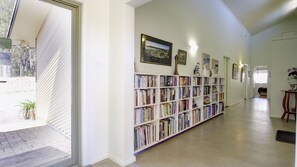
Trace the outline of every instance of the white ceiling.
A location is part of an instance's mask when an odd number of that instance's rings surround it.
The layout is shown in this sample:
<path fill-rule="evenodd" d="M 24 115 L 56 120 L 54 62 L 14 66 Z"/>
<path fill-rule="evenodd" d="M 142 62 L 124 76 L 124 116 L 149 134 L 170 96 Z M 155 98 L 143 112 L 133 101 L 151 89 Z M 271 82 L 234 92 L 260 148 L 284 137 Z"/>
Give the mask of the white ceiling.
<path fill-rule="evenodd" d="M 249 32 L 252 36 L 281 22 L 289 17 L 293 16 L 297 16 L 296 8 L 297 6 L 297 0 L 222 0 L 224 3 L 230 10 L 234 15 L 242 24 Z"/>
<path fill-rule="evenodd" d="M 35 46 L 35 39 L 51 7 L 52 6 L 44 2 L 42 2 L 38 0 L 20 0 L 20 3 L 16 18 L 10 38 L 12 39 L 13 45 L 18 44 L 21 40 L 25 40 L 27 44 L 31 46 Z"/>
<path fill-rule="evenodd" d="M 297 0 L 221 0 L 226 6 L 242 24 L 249 32 L 252 36 L 253 35 L 283 21 L 289 17 L 295 15 L 293 16 L 297 17 L 296 6 L 297 8 Z M 20 0 L 20 4 L 19 8 L 11 36 L 14 44 L 18 44 L 21 40 L 25 40 L 29 45 L 34 46 L 35 44 L 35 39 L 52 5 L 36 0 Z M 152 0 L 134 0 L 138 3 L 142 1 L 148 2 Z"/>

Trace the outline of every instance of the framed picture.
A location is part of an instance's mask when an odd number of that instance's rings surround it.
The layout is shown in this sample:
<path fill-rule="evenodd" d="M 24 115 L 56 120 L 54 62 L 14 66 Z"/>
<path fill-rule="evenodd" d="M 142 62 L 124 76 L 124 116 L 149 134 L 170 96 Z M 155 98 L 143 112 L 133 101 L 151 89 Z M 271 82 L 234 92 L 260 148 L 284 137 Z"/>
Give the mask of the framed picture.
<path fill-rule="evenodd" d="M 214 73 L 214 74 L 218 74 L 219 64 L 218 60 L 214 59 L 212 59 L 212 69 Z"/>
<path fill-rule="evenodd" d="M 210 69 L 210 55 L 209 55 L 205 53 L 203 53 L 202 58 L 203 65 L 202 63 L 203 70 L 204 69 Z"/>
<path fill-rule="evenodd" d="M 180 50 L 179 48 L 178 53 L 178 64 L 185 65 L 186 65 L 187 56 L 187 52 L 183 50 Z"/>
<path fill-rule="evenodd" d="M 239 68 L 238 64 L 233 63 L 232 70 L 232 79 L 238 79 L 238 72 Z"/>
<path fill-rule="evenodd" d="M 147 63 L 163 65 L 171 66 L 172 58 L 172 43 L 143 34 L 141 34 L 141 57 L 140 59 L 142 63 Z"/>

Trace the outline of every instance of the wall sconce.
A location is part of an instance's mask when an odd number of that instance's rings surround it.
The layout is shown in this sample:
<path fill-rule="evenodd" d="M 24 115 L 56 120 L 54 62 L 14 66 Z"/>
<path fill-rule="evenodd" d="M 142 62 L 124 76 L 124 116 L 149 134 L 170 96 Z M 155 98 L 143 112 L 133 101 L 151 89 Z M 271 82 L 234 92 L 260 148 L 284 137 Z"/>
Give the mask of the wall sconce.
<path fill-rule="evenodd" d="M 193 56 L 195 54 L 198 49 L 198 46 L 195 41 L 194 42 L 193 40 L 189 42 L 190 50 L 190 52 Z"/>

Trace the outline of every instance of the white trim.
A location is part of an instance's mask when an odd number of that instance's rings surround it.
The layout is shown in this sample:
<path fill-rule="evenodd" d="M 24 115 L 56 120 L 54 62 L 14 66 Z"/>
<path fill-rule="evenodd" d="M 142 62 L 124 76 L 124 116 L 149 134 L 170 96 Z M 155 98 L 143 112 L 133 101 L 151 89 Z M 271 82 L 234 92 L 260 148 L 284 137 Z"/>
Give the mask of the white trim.
<path fill-rule="evenodd" d="M 126 0 L 126 4 L 134 8 L 136 8 L 143 5 L 148 3 L 154 0 Z"/>
<path fill-rule="evenodd" d="M 241 100 L 237 101 L 231 104 L 229 104 L 229 107 L 235 105 L 244 101 L 245 100 Z"/>
<path fill-rule="evenodd" d="M 285 37 L 272 39 L 271 41 L 276 41 L 283 40 L 296 39 L 297 37 L 297 36 L 293 36 L 291 37 Z"/>
<path fill-rule="evenodd" d="M 72 30 L 71 35 L 72 41 L 71 45 L 72 59 L 71 69 L 72 79 L 71 77 L 72 83 L 72 87 L 71 94 L 72 92 L 71 107 L 71 137 L 71 149 L 72 147 L 71 159 L 59 162 L 56 164 L 52 165 L 53 167 L 58 166 L 81 166 L 81 128 L 80 130 L 81 125 L 81 121 L 79 120 L 81 111 L 81 66 L 80 62 L 81 56 L 81 21 L 82 15 L 81 11 L 82 7 L 82 4 L 76 1 L 64 0 L 39 0 L 59 7 L 61 7 L 70 10 L 72 14 L 72 24 L 71 26 Z"/>
<path fill-rule="evenodd" d="M 126 166 L 136 161 L 136 157 L 134 156 L 133 156 L 128 159 L 123 161 L 124 160 L 119 160 L 121 159 L 115 156 L 111 155 L 110 154 L 109 159 L 113 161 L 122 167 Z"/>

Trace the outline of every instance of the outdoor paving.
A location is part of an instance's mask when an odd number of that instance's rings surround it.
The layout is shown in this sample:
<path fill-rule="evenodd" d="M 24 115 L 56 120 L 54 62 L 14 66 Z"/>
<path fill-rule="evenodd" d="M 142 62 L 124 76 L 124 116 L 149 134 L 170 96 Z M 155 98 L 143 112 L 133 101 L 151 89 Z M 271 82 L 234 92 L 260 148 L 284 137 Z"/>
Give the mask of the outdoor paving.
<path fill-rule="evenodd" d="M 71 154 L 71 140 L 58 132 L 49 126 L 47 125 L 45 126 L 44 126 L 32 128 L 20 130 L 8 132 L 0 132 L 0 159 L 1 159 L 17 155 L 26 152 L 30 151 L 49 146 L 51 146 L 60 150 L 66 153 Z"/>

